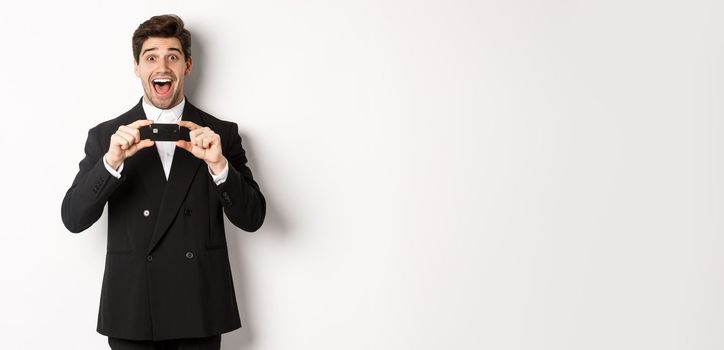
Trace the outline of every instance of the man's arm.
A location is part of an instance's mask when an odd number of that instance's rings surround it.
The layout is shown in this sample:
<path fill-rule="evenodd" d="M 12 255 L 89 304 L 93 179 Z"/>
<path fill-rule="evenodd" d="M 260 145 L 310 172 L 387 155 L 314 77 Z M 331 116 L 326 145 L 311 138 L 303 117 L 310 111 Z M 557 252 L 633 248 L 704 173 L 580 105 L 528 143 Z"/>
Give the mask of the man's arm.
<path fill-rule="evenodd" d="M 246 231 L 256 231 L 262 224 L 265 216 L 266 208 L 265 200 L 246 163 L 247 162 L 236 123 L 229 123 L 229 127 L 219 128 L 219 132 L 225 133 L 222 137 L 209 127 L 202 127 L 190 121 L 180 121 L 176 123 L 189 129 L 190 141 L 178 140 L 176 145 L 191 153 L 196 157 L 205 161 L 210 169 L 209 180 L 214 187 L 225 212 L 230 221 L 236 226 Z M 217 185 L 211 174 L 219 174 L 228 164 L 228 173 L 224 182 Z"/>
<path fill-rule="evenodd" d="M 105 204 L 112 193 L 126 178 L 121 175 L 120 179 L 107 170 L 108 166 L 120 173 L 123 161 L 141 149 L 154 145 L 153 141 L 140 139 L 139 127 L 150 125 L 154 121 L 142 119 L 129 124 L 120 126 L 116 132 L 110 136 L 110 143 L 104 158 L 104 150 L 101 142 L 102 136 L 98 127 L 94 128 L 89 131 L 85 147 L 85 157 L 79 164 L 79 171 L 64 198 L 61 209 L 62 220 L 67 229 L 74 233 L 78 233 L 88 228 L 99 219 L 103 212 Z"/>
<path fill-rule="evenodd" d="M 224 155 L 229 163 L 228 173 L 226 181 L 215 187 L 221 203 L 228 218 L 234 225 L 246 231 L 253 232 L 260 228 L 264 220 L 266 211 L 266 204 L 265 199 L 253 177 L 250 169 L 246 166 L 247 160 L 238 131 L 238 126 L 234 123 L 225 136 L 229 142 L 227 150 Z"/>
<path fill-rule="evenodd" d="M 105 204 L 112 193 L 126 178 L 116 178 L 109 173 L 104 164 L 103 158 L 104 150 L 101 145 L 97 127 L 89 131 L 85 146 L 85 157 L 79 164 L 79 171 L 63 200 L 61 210 L 62 221 L 67 229 L 74 233 L 82 232 L 98 220 L 102 214 Z"/>

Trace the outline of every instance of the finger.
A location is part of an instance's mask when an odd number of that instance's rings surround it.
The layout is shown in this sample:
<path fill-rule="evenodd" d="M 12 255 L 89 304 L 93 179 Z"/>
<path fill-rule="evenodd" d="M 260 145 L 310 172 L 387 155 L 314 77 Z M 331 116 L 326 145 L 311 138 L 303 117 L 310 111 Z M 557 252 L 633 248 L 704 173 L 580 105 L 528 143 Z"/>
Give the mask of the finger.
<path fill-rule="evenodd" d="M 216 135 L 214 134 L 210 135 L 208 135 L 204 136 L 202 142 L 202 146 L 204 149 L 208 149 L 209 148 L 214 144 L 216 139 Z"/>
<path fill-rule="evenodd" d="M 154 144 L 154 141 L 146 139 L 142 141 L 131 146 L 126 152 L 126 157 L 128 157 L 132 156 L 140 150 L 144 148 L 146 148 Z"/>
<path fill-rule="evenodd" d="M 196 157 L 200 159 L 203 159 L 205 155 L 205 151 L 199 147 L 195 146 L 191 143 L 187 141 L 181 140 L 180 140 L 176 142 L 177 147 L 178 146 L 184 149 Z"/>
<path fill-rule="evenodd" d="M 214 133 L 212 133 L 209 137 L 209 147 L 211 147 L 215 145 L 220 144 L 220 137 L 218 134 Z"/>
<path fill-rule="evenodd" d="M 146 139 L 141 141 L 137 144 L 138 150 L 149 147 L 154 145 L 155 143 L 154 141 L 149 139 Z"/>
<path fill-rule="evenodd" d="M 204 135 L 203 137 L 200 137 L 200 147 L 206 149 L 208 148 L 209 140 L 210 142 L 208 135 Z"/>
<path fill-rule="evenodd" d="M 124 138 L 117 133 L 116 133 L 111 136 L 111 145 L 119 147 L 121 150 L 125 150 L 129 148 L 131 145 L 128 141 L 128 140 Z"/>
<path fill-rule="evenodd" d="M 206 127 L 199 129 L 197 129 L 198 133 L 197 136 L 201 139 L 203 139 L 210 136 L 216 135 L 210 128 Z"/>
<path fill-rule="evenodd" d="M 197 137 L 204 134 L 205 132 L 206 131 L 202 128 L 198 128 L 189 132 L 189 135 L 192 140 Z"/>
<path fill-rule="evenodd" d="M 200 126 L 190 121 L 182 121 L 184 120 L 176 122 L 178 125 L 189 128 L 190 130 L 194 130 L 202 128 Z"/>
<path fill-rule="evenodd" d="M 116 133 L 118 135 L 128 141 L 129 145 L 128 143 L 129 146 L 134 144 L 136 143 L 136 139 L 133 135 L 123 131 L 119 129 Z"/>
<path fill-rule="evenodd" d="M 138 129 L 126 126 L 121 126 L 118 131 L 122 131 L 134 137 L 134 143 L 136 143 L 140 141 L 140 132 Z"/>
<path fill-rule="evenodd" d="M 151 124 L 153 124 L 153 120 L 145 119 L 139 119 L 141 120 L 137 120 L 126 126 L 131 127 L 137 129 L 141 127 L 147 126 Z"/>
<path fill-rule="evenodd" d="M 176 142 L 176 146 L 186 150 L 186 151 L 191 152 L 192 152 L 193 145 L 191 142 L 183 140 L 179 140 Z"/>
<path fill-rule="evenodd" d="M 197 129 L 193 136 L 190 135 L 191 143 L 196 146 L 201 147 L 202 142 L 204 135 L 204 130 L 202 129 Z"/>

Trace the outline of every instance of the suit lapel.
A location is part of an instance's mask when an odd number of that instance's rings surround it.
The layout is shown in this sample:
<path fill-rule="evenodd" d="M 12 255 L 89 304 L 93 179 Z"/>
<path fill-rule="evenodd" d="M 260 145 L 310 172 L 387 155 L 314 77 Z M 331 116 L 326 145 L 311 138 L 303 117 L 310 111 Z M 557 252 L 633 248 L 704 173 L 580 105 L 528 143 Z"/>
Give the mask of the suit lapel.
<path fill-rule="evenodd" d="M 147 253 L 150 254 L 166 233 L 176 217 L 181 205 L 189 190 L 192 181 L 198 171 L 202 161 L 194 156 L 189 152 L 181 148 L 177 147 L 175 151 L 168 181 L 165 186 L 161 201 L 158 217 L 151 238 Z M 190 104 L 187 98 L 182 117 L 182 120 L 186 120 L 191 121 L 201 126 L 205 126 L 196 108 Z M 158 164 L 161 165 L 160 159 L 157 154 Z"/>

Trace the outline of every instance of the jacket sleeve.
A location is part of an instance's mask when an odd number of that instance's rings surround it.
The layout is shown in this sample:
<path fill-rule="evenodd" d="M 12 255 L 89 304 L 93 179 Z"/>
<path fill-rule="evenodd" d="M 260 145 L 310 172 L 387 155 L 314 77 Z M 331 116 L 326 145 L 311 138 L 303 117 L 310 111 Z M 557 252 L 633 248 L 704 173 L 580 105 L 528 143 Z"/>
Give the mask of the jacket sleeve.
<path fill-rule="evenodd" d="M 102 159 L 104 152 L 97 127 L 89 131 L 85 146 L 85 156 L 79 164 L 79 170 L 71 186 L 66 193 L 61 206 L 61 217 L 66 228 L 73 233 L 79 233 L 90 227 L 101 217 L 106 203 L 113 192 L 125 179 L 123 175 L 119 178 L 115 178 L 106 170 Z"/>
<path fill-rule="evenodd" d="M 254 180 L 251 171 L 246 165 L 247 161 L 241 138 L 238 134 L 238 126 L 232 122 L 232 127 L 228 128 L 229 132 L 222 136 L 222 142 L 225 146 L 223 153 L 229 163 L 229 171 L 226 181 L 217 186 L 209 175 L 209 180 L 215 188 L 224 211 L 232 224 L 246 231 L 251 232 L 258 230 L 264 221 L 266 210 L 266 203 L 258 185 Z"/>

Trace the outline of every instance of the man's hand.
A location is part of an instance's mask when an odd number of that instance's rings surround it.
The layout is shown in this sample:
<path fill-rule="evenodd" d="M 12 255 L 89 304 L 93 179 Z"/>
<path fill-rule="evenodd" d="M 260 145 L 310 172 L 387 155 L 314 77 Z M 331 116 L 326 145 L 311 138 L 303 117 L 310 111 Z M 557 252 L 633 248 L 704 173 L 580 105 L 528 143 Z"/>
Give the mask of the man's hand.
<path fill-rule="evenodd" d="M 146 139 L 141 141 L 139 128 L 153 124 L 152 120 L 145 119 L 138 120 L 128 125 L 121 125 L 118 129 L 111 137 L 109 149 L 105 156 L 108 163 L 113 169 L 117 170 L 124 160 L 132 156 L 141 149 L 155 145 L 153 140 Z"/>
<path fill-rule="evenodd" d="M 178 140 L 175 145 L 188 151 L 198 158 L 205 161 L 208 165 L 213 174 L 218 174 L 223 170 L 226 165 L 227 161 L 222 152 L 220 136 L 208 127 L 202 127 L 190 121 L 178 121 L 177 124 L 189 129 L 190 141 Z"/>

